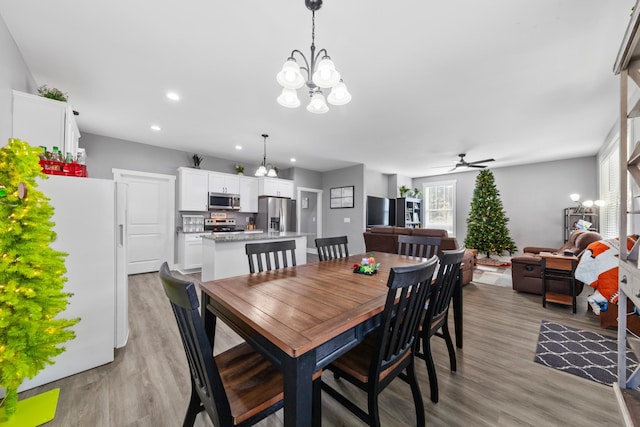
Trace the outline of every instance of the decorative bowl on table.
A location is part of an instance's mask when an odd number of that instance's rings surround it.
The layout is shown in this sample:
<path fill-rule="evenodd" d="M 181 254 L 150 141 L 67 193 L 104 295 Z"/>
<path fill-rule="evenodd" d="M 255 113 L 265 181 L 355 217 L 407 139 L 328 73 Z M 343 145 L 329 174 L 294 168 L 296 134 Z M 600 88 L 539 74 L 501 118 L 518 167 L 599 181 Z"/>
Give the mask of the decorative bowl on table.
<path fill-rule="evenodd" d="M 354 264 L 353 268 L 353 272 L 359 274 L 372 275 L 377 273 L 380 265 L 381 264 L 376 262 L 372 253 L 371 256 L 367 258 L 363 258 L 360 264 Z"/>

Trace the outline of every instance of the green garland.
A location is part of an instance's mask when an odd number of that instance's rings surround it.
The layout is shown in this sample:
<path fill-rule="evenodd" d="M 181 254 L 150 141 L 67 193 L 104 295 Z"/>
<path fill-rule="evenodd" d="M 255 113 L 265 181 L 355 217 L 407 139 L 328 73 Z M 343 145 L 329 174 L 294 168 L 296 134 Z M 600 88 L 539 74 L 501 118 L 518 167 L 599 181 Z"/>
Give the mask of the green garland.
<path fill-rule="evenodd" d="M 33 377 L 48 364 L 54 364 L 53 358 L 66 350 L 61 344 L 76 337 L 70 328 L 81 319 L 61 319 L 56 316 L 66 309 L 71 294 L 63 292 L 66 270 L 64 262 L 67 254 L 52 249 L 50 245 L 56 238 L 51 219 L 54 211 L 47 198 L 37 187 L 36 177 L 47 177 L 42 174 L 38 156 L 39 150 L 18 139 L 10 139 L 8 144 L 0 149 L 0 185 L 5 187 L 4 194 L 0 194 L 0 386 L 6 388 L 6 397 L 2 403 L 9 418 L 15 413 L 17 401 L 17 390 L 24 379 Z M 18 193 L 18 188 L 21 183 L 26 187 L 26 195 Z"/>

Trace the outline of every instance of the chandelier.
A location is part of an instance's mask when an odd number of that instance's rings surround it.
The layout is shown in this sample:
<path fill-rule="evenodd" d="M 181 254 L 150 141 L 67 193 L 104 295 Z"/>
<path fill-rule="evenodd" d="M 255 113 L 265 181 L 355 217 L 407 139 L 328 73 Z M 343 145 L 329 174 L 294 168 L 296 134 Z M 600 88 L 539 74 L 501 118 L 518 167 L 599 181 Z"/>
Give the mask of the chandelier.
<path fill-rule="evenodd" d="M 275 168 L 271 163 L 267 163 L 266 158 L 266 140 L 269 135 L 267 134 L 260 135 L 264 138 L 264 148 L 263 161 L 255 172 L 255 176 L 262 177 L 266 176 L 271 177 L 277 177 L 277 172 Z"/>
<path fill-rule="evenodd" d="M 311 53 L 309 59 L 299 50 L 294 49 L 277 76 L 277 81 L 283 88 L 281 95 L 277 99 L 279 104 L 288 108 L 296 108 L 301 105 L 297 95 L 297 90 L 306 84 L 311 99 L 306 109 L 311 113 L 321 114 L 329 111 L 326 101 L 333 105 L 344 105 L 351 101 L 351 95 L 348 90 L 334 64 L 325 49 L 321 49 L 316 55 L 315 48 L 315 11 L 320 9 L 323 0 L 305 0 L 306 7 L 312 11 L 312 34 Z M 304 62 L 304 66 L 300 67 L 295 58 L 296 53 Z M 321 89 L 330 89 L 331 91 L 326 100 Z M 307 76 L 306 81 L 300 70 L 305 70 Z"/>

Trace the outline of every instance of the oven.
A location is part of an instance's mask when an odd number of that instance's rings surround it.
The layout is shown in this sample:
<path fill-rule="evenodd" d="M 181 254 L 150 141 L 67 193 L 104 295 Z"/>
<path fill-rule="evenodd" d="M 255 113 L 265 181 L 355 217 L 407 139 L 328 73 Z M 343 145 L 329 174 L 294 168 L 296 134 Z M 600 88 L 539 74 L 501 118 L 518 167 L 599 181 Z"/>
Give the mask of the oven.
<path fill-rule="evenodd" d="M 204 223 L 204 227 L 205 231 L 210 231 L 214 233 L 223 233 L 236 232 L 236 222 L 235 218 L 205 218 Z"/>

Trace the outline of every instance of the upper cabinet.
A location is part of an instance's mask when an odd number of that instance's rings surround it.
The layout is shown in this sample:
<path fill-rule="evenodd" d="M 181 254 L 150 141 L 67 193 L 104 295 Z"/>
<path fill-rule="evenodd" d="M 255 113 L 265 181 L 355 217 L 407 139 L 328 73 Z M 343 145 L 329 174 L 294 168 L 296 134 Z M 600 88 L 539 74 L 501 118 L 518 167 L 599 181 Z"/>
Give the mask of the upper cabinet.
<path fill-rule="evenodd" d="M 209 172 L 196 169 L 182 167 L 178 169 L 178 184 L 179 188 L 178 205 L 178 210 L 183 211 L 208 211 L 208 196 Z"/>
<path fill-rule="evenodd" d="M 77 151 L 80 135 L 71 106 L 67 103 L 13 90 L 13 127 L 12 136 L 27 142 L 33 146 L 45 146 L 49 152 L 56 146 L 65 154 L 70 153 L 75 159 Z"/>
<path fill-rule="evenodd" d="M 240 176 L 231 174 L 221 173 L 209 172 L 208 187 L 208 191 L 212 193 L 240 194 Z"/>
<path fill-rule="evenodd" d="M 293 181 L 276 178 L 261 177 L 259 180 L 259 196 L 270 196 L 290 198 L 294 198 L 294 185 Z"/>
<path fill-rule="evenodd" d="M 240 212 L 253 213 L 258 212 L 258 179 L 253 177 L 240 176 Z"/>

